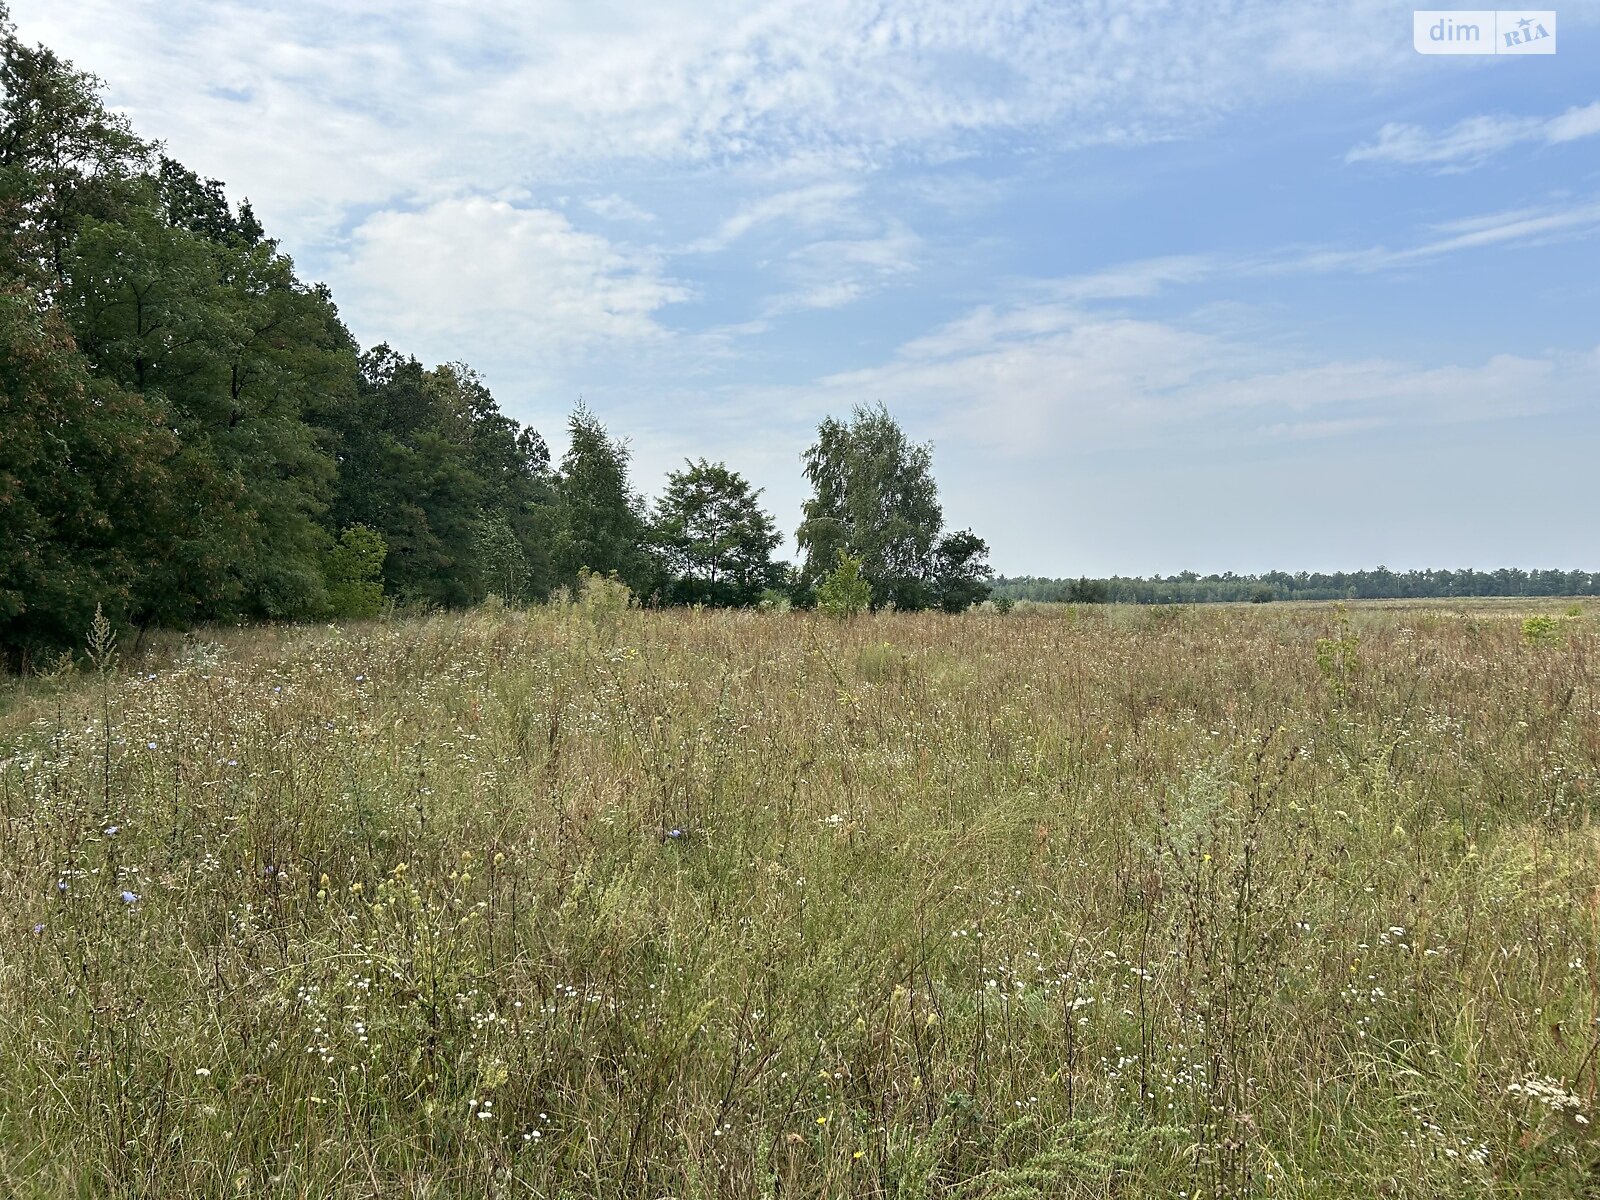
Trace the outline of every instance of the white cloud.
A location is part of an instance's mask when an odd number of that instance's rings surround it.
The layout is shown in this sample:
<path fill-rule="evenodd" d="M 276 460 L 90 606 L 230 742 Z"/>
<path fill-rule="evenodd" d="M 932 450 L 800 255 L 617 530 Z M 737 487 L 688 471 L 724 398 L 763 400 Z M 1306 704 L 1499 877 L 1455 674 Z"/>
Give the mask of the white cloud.
<path fill-rule="evenodd" d="M 1183 255 L 1140 260 L 1057 281 L 1047 287 L 1055 296 L 1066 302 L 1141 298 L 1156 295 L 1170 286 L 1198 282 L 1221 272 L 1225 267 L 1217 258 L 1205 255 Z"/>
<path fill-rule="evenodd" d="M 665 336 L 655 316 L 663 307 L 688 297 L 686 287 L 666 276 L 653 253 L 630 251 L 597 235 L 576 230 L 563 214 L 547 209 L 518 207 L 506 200 L 467 198 L 441 201 L 417 211 L 383 211 L 370 216 L 353 232 L 350 253 L 336 265 L 332 278 L 356 329 L 367 340 L 388 339 L 431 360 L 462 358 L 484 365 L 514 361 L 524 370 L 550 369 L 608 346 L 649 343 Z"/>
<path fill-rule="evenodd" d="M 1575 107 L 1548 121 L 1542 133 L 1546 141 L 1556 144 L 1600 134 L 1600 100 L 1583 107 Z"/>
<path fill-rule="evenodd" d="M 1432 236 L 1400 250 L 1379 246 L 1351 250 L 1319 249 L 1300 254 L 1264 259 L 1258 268 L 1265 272 L 1309 270 L 1314 271 L 1373 271 L 1412 266 L 1455 253 L 1505 245 L 1523 248 L 1557 241 L 1587 237 L 1600 230 L 1600 201 L 1588 199 L 1562 206 L 1531 208 L 1476 216 L 1435 226 L 1433 232 L 1444 236 Z"/>
<path fill-rule="evenodd" d="M 1415 124 L 1385 123 L 1372 143 L 1351 148 L 1345 162 L 1386 162 L 1402 164 L 1435 166 L 1445 169 L 1468 169 L 1514 146 L 1525 143 L 1554 145 L 1600 134 L 1600 100 L 1584 106 L 1575 106 L 1554 117 L 1517 117 L 1482 115 L 1467 117 L 1437 134 Z"/>

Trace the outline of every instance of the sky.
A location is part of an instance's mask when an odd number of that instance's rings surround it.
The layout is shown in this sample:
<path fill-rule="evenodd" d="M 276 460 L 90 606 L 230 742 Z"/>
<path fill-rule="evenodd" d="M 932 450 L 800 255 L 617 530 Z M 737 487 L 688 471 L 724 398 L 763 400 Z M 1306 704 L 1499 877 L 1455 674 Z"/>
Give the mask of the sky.
<path fill-rule="evenodd" d="M 821 419 L 881 400 L 914 440 L 931 442 L 948 527 L 978 531 L 1001 573 L 1055 576 L 1435 566 L 1600 567 L 1600 0 L 1558 8 L 1554 56 L 1419 55 L 1412 46 L 1412 8 L 1375 0 L 1121 0 L 659 0 L 651 5 L 585 0 L 10 0 L 17 29 L 103 78 L 108 102 L 189 167 L 247 198 L 304 278 L 326 281 L 362 345 L 384 341 L 429 363 L 464 360 L 482 373 L 504 409 L 562 448 L 565 417 L 580 398 L 632 447 L 636 484 L 648 495 L 687 457 L 723 460 L 756 483 L 787 535 L 806 495 L 799 459 Z"/>

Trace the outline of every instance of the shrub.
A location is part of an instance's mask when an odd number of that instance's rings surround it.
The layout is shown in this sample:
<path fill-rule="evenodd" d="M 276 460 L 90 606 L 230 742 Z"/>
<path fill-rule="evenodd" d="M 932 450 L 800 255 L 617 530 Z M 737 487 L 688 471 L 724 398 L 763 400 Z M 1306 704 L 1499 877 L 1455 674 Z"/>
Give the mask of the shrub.
<path fill-rule="evenodd" d="M 1359 667 L 1359 635 L 1353 628 L 1342 605 L 1335 608 L 1336 618 L 1336 636 L 1318 638 L 1315 651 L 1318 667 L 1331 692 L 1339 699 L 1344 699 L 1353 683 Z"/>
<path fill-rule="evenodd" d="M 1525 641 L 1531 645 L 1554 645 L 1561 641 L 1562 622 L 1556 618 L 1543 615 L 1534 615 L 1524 619 L 1521 626 L 1522 635 Z"/>
<path fill-rule="evenodd" d="M 337 542 L 324 556 L 323 568 L 329 616 L 348 619 L 370 619 L 378 616 L 383 601 L 382 568 L 387 555 L 387 544 L 379 533 L 362 524 L 354 524 L 345 529 Z"/>
<path fill-rule="evenodd" d="M 821 611 L 832 617 L 847 618 L 866 610 L 872 603 L 871 587 L 861 574 L 862 560 L 841 550 L 838 555 L 838 564 L 817 589 L 817 605 Z"/>
<path fill-rule="evenodd" d="M 869 682 L 882 684 L 886 682 L 902 680 L 908 676 L 910 669 L 910 659 L 891 643 L 885 641 L 864 646 L 858 654 L 857 669 L 861 677 Z"/>
<path fill-rule="evenodd" d="M 579 609 L 592 618 L 599 620 L 613 620 L 628 610 L 637 606 L 636 598 L 631 590 L 614 571 L 605 575 L 583 569 L 579 573 L 576 604 Z"/>

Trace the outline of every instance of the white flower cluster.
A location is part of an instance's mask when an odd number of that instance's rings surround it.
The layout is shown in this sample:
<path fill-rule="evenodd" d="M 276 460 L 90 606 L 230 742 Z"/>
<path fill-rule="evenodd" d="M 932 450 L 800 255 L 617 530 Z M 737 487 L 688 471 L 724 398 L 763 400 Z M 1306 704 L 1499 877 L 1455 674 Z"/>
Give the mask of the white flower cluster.
<path fill-rule="evenodd" d="M 1589 1118 L 1582 1112 L 1583 1098 L 1569 1091 L 1559 1080 L 1541 1076 L 1531 1076 L 1523 1080 L 1511 1083 L 1506 1090 L 1509 1095 L 1520 1096 L 1543 1105 L 1551 1111 L 1568 1113 L 1577 1124 L 1586 1125 L 1590 1123 Z"/>

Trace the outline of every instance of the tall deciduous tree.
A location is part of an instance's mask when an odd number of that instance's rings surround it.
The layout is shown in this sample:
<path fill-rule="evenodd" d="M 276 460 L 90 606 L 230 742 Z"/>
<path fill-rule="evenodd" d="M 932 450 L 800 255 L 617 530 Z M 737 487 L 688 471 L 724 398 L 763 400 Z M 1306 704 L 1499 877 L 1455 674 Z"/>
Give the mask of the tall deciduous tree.
<path fill-rule="evenodd" d="M 470 418 L 461 409 L 453 375 L 443 377 L 383 344 L 361 357 L 358 390 L 351 402 L 326 413 L 339 463 L 339 480 L 331 516 L 338 525 L 362 524 L 380 533 L 389 550 L 384 564 L 385 590 L 405 603 L 450 606 L 470 603 L 482 593 L 476 567 L 478 521 L 485 488 L 471 468 Z"/>
<path fill-rule="evenodd" d="M 669 474 L 667 487 L 656 503 L 654 527 L 657 541 L 671 576 L 670 596 L 675 602 L 733 606 L 755 605 L 765 590 L 782 585 L 785 568 L 771 557 L 781 538 L 770 515 L 759 506 L 759 494 L 743 476 L 721 464 L 700 460 Z"/>
<path fill-rule="evenodd" d="M 59 313 L 40 309 L 36 296 L 18 284 L 0 292 L 0 469 L 0 659 L 0 666 L 79 642 L 98 603 L 117 620 L 126 620 L 147 564 L 167 549 L 162 533 L 173 490 L 166 465 L 176 446 L 172 433 L 144 398 L 91 374 Z"/>
<path fill-rule="evenodd" d="M 359 522 L 381 533 L 390 551 L 385 563 L 386 589 L 402 601 L 449 606 L 476 602 L 492 591 L 512 599 L 542 599 L 552 586 L 551 560 L 553 487 L 547 446 L 539 435 L 504 416 L 482 379 L 462 363 L 429 368 L 383 344 L 361 356 L 358 388 L 350 398 L 322 407 L 316 417 L 334 448 L 339 474 L 329 521 L 338 527 Z"/>
<path fill-rule="evenodd" d="M 185 503 L 169 533 L 173 549 L 153 571 L 142 617 L 163 622 L 237 616 L 297 617 L 320 610 L 323 604 L 321 559 L 328 540 L 318 520 L 325 508 L 335 468 L 304 416 L 317 396 L 349 375 L 354 357 L 319 293 L 298 284 L 289 261 L 268 242 L 238 244 L 170 224 L 155 207 L 140 207 L 121 223 L 86 220 L 68 252 L 64 307 L 96 372 L 146 396 L 163 410 L 180 443 L 172 469 L 185 483 Z"/>
<path fill-rule="evenodd" d="M 324 571 L 327 583 L 327 613 L 336 617 L 363 619 L 374 617 L 381 611 L 383 591 L 381 579 L 382 567 L 387 550 L 380 535 L 364 526 L 357 525 L 346 528 L 325 556 Z"/>
<path fill-rule="evenodd" d="M 0 234 L 0 268 L 29 277 L 29 282 L 48 290 L 66 271 L 66 252 L 83 218 L 120 219 L 138 198 L 137 179 L 149 163 L 151 147 L 135 135 L 125 117 L 107 110 L 100 98 L 100 80 L 75 69 L 46 47 L 25 45 L 16 35 L 5 6 L 0 3 Z"/>
<path fill-rule="evenodd" d="M 940 543 L 943 516 L 931 467 L 931 448 L 911 441 L 882 405 L 856 408 L 849 423 L 827 418 L 819 428 L 817 441 L 803 456 L 806 477 L 813 489 L 796 536 L 804 555 L 802 584 L 812 586 L 834 567 L 842 551 L 861 561 L 861 574 L 870 586 L 875 604 L 915 609 L 956 604 L 962 596 L 979 594 L 972 584 L 984 578 L 984 543 L 968 534 L 946 546 Z"/>

